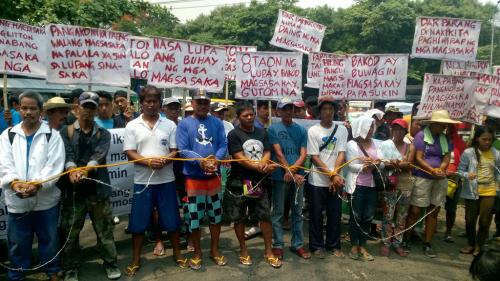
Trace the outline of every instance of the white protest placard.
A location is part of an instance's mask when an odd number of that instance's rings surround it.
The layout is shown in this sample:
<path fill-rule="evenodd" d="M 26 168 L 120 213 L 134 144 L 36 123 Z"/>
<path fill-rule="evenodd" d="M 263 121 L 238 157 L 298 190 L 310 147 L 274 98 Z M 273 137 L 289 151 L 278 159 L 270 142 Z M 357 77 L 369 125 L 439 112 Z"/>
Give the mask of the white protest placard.
<path fill-rule="evenodd" d="M 216 46 L 166 38 L 153 37 L 151 40 L 151 48 L 150 69 L 148 79 L 148 83 L 155 86 L 171 88 L 176 87 L 181 88 L 196 89 L 203 88 L 209 92 L 222 92 L 224 81 L 224 68 L 226 64 L 226 53 L 224 48 Z"/>
<path fill-rule="evenodd" d="M 0 19 L 0 73 L 13 74 L 41 78 L 45 78 L 47 74 L 47 54 L 45 28 L 28 25 L 23 23 Z"/>
<path fill-rule="evenodd" d="M 148 77 L 149 66 L 150 56 L 150 41 L 148 37 L 143 37 L 131 36 L 129 40 L 130 42 L 129 52 L 130 56 L 130 78 L 141 79 L 146 80 Z"/>
<path fill-rule="evenodd" d="M 467 61 L 463 61 L 443 60 L 442 63 L 442 74 L 449 75 L 468 76 L 466 72 L 473 72 L 489 74 L 489 62 L 485 60 L 471 61 L 472 62 Z"/>
<path fill-rule="evenodd" d="M 320 50 L 326 26 L 296 15 L 291 13 L 280 9 L 274 34 L 269 44 L 289 50 L 296 50 L 308 54 L 311 52 L 319 52 Z"/>
<path fill-rule="evenodd" d="M 327 58 L 323 59 L 323 69 L 320 73 L 319 95 L 318 99 L 326 97 L 331 97 L 335 99 L 345 99 L 345 72 L 344 74 L 346 60 L 348 60 L 348 56 L 338 56 L 333 58 Z"/>
<path fill-rule="evenodd" d="M 301 100 L 302 72 L 302 54 L 297 52 L 237 52 L 236 59 L 236 98 L 243 99 L 270 100 L 278 100 L 285 97 L 288 97 L 293 100 Z"/>
<path fill-rule="evenodd" d="M 338 56 L 338 55 L 332 53 L 320 52 L 310 52 L 308 56 L 307 80 L 306 87 L 313 88 L 319 88 L 323 70 L 323 59 L 330 58 L 334 58 Z"/>
<path fill-rule="evenodd" d="M 488 107 L 487 105 L 485 109 L 484 112 L 485 115 L 497 118 L 500 118 L 500 85 L 499 87 L 500 81 L 499 83 L 500 77 L 496 75 L 494 77 L 496 78 L 495 82 L 494 87 L 491 87 L 491 93 L 490 98 L 488 102 Z"/>
<path fill-rule="evenodd" d="M 408 64 L 408 54 L 358 54 L 349 56 L 345 64 L 345 97 L 349 100 L 405 100 L 406 86 Z"/>
<path fill-rule="evenodd" d="M 448 111 L 452 119 L 461 119 L 466 116 L 473 100 L 474 92 L 478 82 L 478 79 L 474 77 L 456 76 L 425 73 L 424 81 L 419 109 L 416 116 L 419 118 L 430 118 L 433 111 L 444 109 Z"/>
<path fill-rule="evenodd" d="M 420 58 L 437 59 L 441 60 L 445 59 L 463 61 L 475 61 L 477 51 L 481 22 L 477 20 L 438 17 L 417 17 L 414 37 L 412 49 L 412 57 Z"/>
<path fill-rule="evenodd" d="M 500 66 L 493 66 L 493 73 L 491 74 L 495 75 L 500 76 Z"/>
<path fill-rule="evenodd" d="M 221 47 L 224 47 L 226 51 L 226 55 L 225 76 L 225 80 L 235 80 L 236 78 L 236 53 L 239 52 L 256 52 L 258 47 L 254 46 L 248 46 L 226 45 L 221 45 Z"/>
<path fill-rule="evenodd" d="M 130 85 L 130 76 L 129 37 L 128 33 L 93 28 L 56 24 L 51 24 L 46 27 L 49 54 L 48 58 L 47 81 L 51 83 L 64 84 L 97 84 L 115 86 L 126 86 Z"/>

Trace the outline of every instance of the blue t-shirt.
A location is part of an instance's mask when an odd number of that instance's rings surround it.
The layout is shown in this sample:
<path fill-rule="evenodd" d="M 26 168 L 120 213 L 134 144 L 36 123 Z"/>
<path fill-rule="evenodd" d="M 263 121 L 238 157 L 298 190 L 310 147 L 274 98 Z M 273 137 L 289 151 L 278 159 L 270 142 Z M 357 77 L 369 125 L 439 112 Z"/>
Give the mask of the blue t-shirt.
<path fill-rule="evenodd" d="M 33 134 L 29 136 L 26 136 L 27 147 L 27 151 L 26 155 L 27 159 L 26 164 L 26 178 L 28 178 L 29 157 L 30 153 L 30 149 L 33 139 L 35 135 L 36 134 Z"/>
<path fill-rule="evenodd" d="M 15 110 L 14 109 L 10 109 L 10 111 L 12 115 L 12 127 L 20 123 L 21 121 L 21 117 L 19 113 Z M 0 110 L 0 133 L 1 133 L 6 129 L 9 127 L 4 118 L 4 111 L 2 107 Z"/>
<path fill-rule="evenodd" d="M 210 115 L 203 119 L 200 119 L 190 116 L 180 121 L 176 131 L 176 138 L 177 146 L 180 152 L 180 156 L 184 158 L 202 158 L 213 155 L 220 160 L 225 158 L 227 153 L 227 141 L 222 121 Z M 183 173 L 187 176 L 197 178 L 209 178 L 204 173 L 199 164 L 199 161 L 184 161 Z"/>
<path fill-rule="evenodd" d="M 114 127 L 114 119 L 100 119 L 99 117 L 95 117 L 95 122 L 101 127 L 107 129 L 113 129 Z"/>
<path fill-rule="evenodd" d="M 297 160 L 300 156 L 300 151 L 302 147 L 307 149 L 307 133 L 305 129 L 301 126 L 294 122 L 289 126 L 284 125 L 282 122 L 278 122 L 271 125 L 268 130 L 269 140 L 271 144 L 279 144 L 286 159 L 289 165 L 293 165 Z M 280 169 L 276 169 L 272 176 L 272 180 L 283 181 L 284 171 L 281 167 Z M 274 152 L 272 155 L 272 160 L 279 163 Z M 299 173 L 303 173 L 302 169 Z"/>

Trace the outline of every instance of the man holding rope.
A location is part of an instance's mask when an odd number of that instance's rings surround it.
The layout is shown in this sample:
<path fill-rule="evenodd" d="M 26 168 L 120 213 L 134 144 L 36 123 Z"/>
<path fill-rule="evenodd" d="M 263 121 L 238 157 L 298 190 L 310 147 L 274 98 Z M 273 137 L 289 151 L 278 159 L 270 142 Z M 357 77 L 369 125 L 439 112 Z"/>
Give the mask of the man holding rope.
<path fill-rule="evenodd" d="M 2 177 L 1 186 L 5 193 L 5 199 L 8 211 L 8 232 L 9 258 L 11 268 L 8 273 L 8 280 L 24 280 L 25 272 L 30 266 L 32 249 L 33 235 L 37 235 L 40 261 L 43 269 L 51 280 L 58 280 L 57 274 L 60 270 L 58 253 L 59 245 L 57 226 L 59 211 L 60 190 L 56 187 L 54 179 L 44 182 L 37 181 L 50 179 L 62 172 L 65 155 L 64 144 L 58 132 L 49 128 L 47 124 L 41 122 L 40 117 L 43 105 L 43 98 L 39 93 L 26 92 L 20 95 L 22 123 L 4 131 L 1 136 L 0 165 L 0 173 Z"/>

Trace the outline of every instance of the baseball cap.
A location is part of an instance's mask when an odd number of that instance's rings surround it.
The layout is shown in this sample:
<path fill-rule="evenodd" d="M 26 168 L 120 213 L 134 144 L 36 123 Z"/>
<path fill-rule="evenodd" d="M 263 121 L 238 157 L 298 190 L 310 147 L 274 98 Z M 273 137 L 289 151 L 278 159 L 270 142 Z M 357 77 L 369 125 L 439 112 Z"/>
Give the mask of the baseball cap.
<path fill-rule="evenodd" d="M 86 103 L 91 103 L 97 106 L 98 106 L 99 102 L 99 95 L 93 92 L 83 92 L 79 97 L 79 104 L 82 105 Z"/>
<path fill-rule="evenodd" d="M 284 98 L 283 98 L 278 102 L 277 107 L 279 109 L 281 109 L 288 105 L 293 105 L 294 103 L 290 98 L 286 97 Z"/>
<path fill-rule="evenodd" d="M 214 102 L 216 103 L 211 104 L 211 110 L 215 112 L 218 112 L 223 110 L 227 110 L 227 107 L 223 104 L 218 102 Z"/>
<path fill-rule="evenodd" d="M 299 107 L 300 108 L 305 107 L 305 105 L 304 101 L 300 100 L 296 100 L 298 101 L 294 101 L 293 104 L 295 107 Z"/>
<path fill-rule="evenodd" d="M 322 98 L 318 100 L 318 109 L 321 109 L 322 105 L 326 104 L 328 103 L 333 105 L 335 110 L 337 109 L 337 106 L 333 98 L 329 97 L 324 97 L 326 98 Z"/>
<path fill-rule="evenodd" d="M 391 112 L 398 113 L 402 113 L 398 107 L 394 106 L 389 106 L 385 111 L 386 113 Z"/>
<path fill-rule="evenodd" d="M 203 99 L 210 100 L 210 96 L 209 98 L 208 94 L 205 89 L 201 88 L 199 89 L 198 89 L 193 97 L 193 100 Z"/>
<path fill-rule="evenodd" d="M 398 125 L 407 130 L 408 130 L 408 125 L 407 121 L 403 120 L 405 119 L 399 118 L 394 120 L 393 120 L 391 124 L 392 125 Z"/>
<path fill-rule="evenodd" d="M 163 99 L 162 106 L 164 106 L 174 103 L 176 103 L 180 105 L 181 104 L 178 99 L 171 97 L 169 98 L 167 98 Z"/>

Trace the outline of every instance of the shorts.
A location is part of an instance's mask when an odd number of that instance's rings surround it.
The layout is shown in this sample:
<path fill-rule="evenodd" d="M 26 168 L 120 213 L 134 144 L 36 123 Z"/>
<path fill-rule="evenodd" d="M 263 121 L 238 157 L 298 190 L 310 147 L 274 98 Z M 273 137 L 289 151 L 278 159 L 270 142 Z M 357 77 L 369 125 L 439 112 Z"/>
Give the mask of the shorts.
<path fill-rule="evenodd" d="M 247 216 L 247 211 L 252 214 L 254 220 L 260 221 L 271 222 L 271 217 L 270 202 L 268 194 L 268 182 L 265 181 L 262 183 L 264 187 L 264 193 L 262 197 L 254 198 L 242 196 L 242 181 L 237 179 L 228 179 L 226 189 L 224 193 L 224 200 L 223 200 L 225 220 L 235 223 L 244 223 Z"/>
<path fill-rule="evenodd" d="M 417 207 L 428 207 L 431 205 L 443 207 L 447 195 L 448 181 L 446 178 L 442 179 L 429 179 L 418 177 L 416 177 L 415 181 L 415 185 L 412 191 L 411 201 L 410 204 Z"/>
<path fill-rule="evenodd" d="M 203 223 L 203 219 L 206 213 L 208 216 L 211 224 L 220 224 L 222 221 L 222 205 L 221 201 L 222 193 L 218 192 L 213 195 L 208 195 L 188 196 L 188 201 L 187 205 L 189 214 L 189 228 L 190 232 L 194 231 L 199 229 Z"/>
<path fill-rule="evenodd" d="M 167 231 L 175 231 L 179 230 L 180 224 L 180 217 L 175 182 L 168 182 L 170 183 L 158 184 L 150 184 L 146 189 L 144 184 L 134 184 L 134 194 L 132 200 L 132 207 L 128 227 L 128 231 L 132 233 L 143 233 L 150 228 L 152 221 L 152 213 L 154 208 L 157 209 L 159 216 L 159 223 L 160 229 Z"/>

